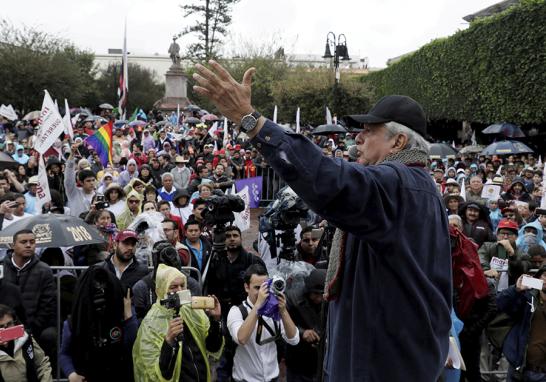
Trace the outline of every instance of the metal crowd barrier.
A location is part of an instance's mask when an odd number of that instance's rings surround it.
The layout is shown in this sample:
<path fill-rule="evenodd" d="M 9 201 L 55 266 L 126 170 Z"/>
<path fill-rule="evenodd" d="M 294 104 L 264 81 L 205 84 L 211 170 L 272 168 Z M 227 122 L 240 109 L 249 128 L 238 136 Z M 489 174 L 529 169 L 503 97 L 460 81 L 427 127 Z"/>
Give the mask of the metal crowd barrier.
<path fill-rule="evenodd" d="M 279 175 L 275 173 L 271 167 L 268 166 L 264 168 L 258 167 L 257 172 L 257 176 L 262 176 L 262 185 L 261 200 L 261 204 L 266 205 L 270 203 L 275 200 L 275 196 L 280 189 L 286 185 L 285 181 L 281 179 Z"/>
<path fill-rule="evenodd" d="M 56 369 L 54 375 L 57 377 L 53 379 L 58 382 L 67 381 L 67 379 L 61 379 L 60 361 L 59 363 L 60 355 L 62 330 L 61 313 L 61 288 L 60 277 L 58 277 L 58 271 L 81 271 L 86 270 L 89 266 L 49 266 L 54 273 L 56 281 L 56 289 L 57 297 L 56 295 L 57 305 L 56 319 L 57 337 L 57 356 Z M 197 273 L 199 285 L 202 287 L 202 276 L 200 270 L 194 267 L 182 267 L 182 271 L 195 272 Z M 150 271 L 153 270 L 153 267 L 148 267 Z"/>

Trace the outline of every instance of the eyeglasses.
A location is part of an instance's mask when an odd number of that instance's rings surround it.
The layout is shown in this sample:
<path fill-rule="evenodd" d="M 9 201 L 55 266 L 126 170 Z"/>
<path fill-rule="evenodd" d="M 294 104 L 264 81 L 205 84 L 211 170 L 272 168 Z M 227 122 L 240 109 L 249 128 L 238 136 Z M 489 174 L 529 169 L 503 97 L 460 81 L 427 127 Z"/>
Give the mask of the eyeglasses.
<path fill-rule="evenodd" d="M 517 235 L 513 232 L 501 231 L 496 235 L 501 236 L 515 236 Z"/>

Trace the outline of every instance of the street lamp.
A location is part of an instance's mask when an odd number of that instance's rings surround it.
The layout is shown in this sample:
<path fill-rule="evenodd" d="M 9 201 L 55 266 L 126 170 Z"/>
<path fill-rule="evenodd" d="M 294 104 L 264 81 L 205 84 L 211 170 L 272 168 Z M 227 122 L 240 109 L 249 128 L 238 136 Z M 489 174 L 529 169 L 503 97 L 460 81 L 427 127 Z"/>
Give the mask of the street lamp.
<path fill-rule="evenodd" d="M 350 59 L 347 46 L 346 37 L 343 33 L 338 35 L 336 43 L 336 35 L 332 32 L 328 32 L 327 37 L 325 51 L 323 58 L 328 59 L 334 58 L 335 81 L 337 85 L 340 79 L 339 64 L 340 60 L 345 61 L 349 61 Z M 331 46 L 334 51 L 334 55 L 332 55 Z"/>

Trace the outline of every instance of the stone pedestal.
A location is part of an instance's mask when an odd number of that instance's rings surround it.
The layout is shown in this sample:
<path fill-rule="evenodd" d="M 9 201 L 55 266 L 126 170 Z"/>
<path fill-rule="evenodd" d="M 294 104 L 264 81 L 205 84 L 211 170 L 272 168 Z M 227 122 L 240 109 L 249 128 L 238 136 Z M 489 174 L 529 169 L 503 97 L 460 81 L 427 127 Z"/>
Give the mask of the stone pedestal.
<path fill-rule="evenodd" d="M 182 109 L 191 103 L 187 97 L 187 84 L 188 80 L 182 67 L 178 64 L 173 64 L 165 74 L 166 79 L 165 86 L 165 96 L 154 103 L 154 108 L 167 112 L 176 111 L 179 104 L 181 110 Z"/>

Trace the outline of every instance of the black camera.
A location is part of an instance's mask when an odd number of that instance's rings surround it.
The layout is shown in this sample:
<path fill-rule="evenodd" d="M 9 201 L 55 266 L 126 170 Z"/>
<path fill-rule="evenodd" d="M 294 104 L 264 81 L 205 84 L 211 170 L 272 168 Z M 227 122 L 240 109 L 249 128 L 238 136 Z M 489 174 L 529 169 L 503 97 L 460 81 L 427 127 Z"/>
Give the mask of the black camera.
<path fill-rule="evenodd" d="M 300 197 L 295 194 L 293 190 L 288 187 L 286 187 L 278 192 L 277 199 L 269 206 L 267 211 L 260 217 L 259 232 L 268 232 L 272 230 L 286 230 L 295 229 L 302 219 L 307 219 L 309 209 Z"/>
<path fill-rule="evenodd" d="M 203 218 L 206 224 L 215 225 L 223 225 L 234 221 L 234 216 L 233 212 L 240 212 L 244 210 L 245 206 L 244 201 L 239 196 L 233 195 L 214 195 L 207 199 L 206 200 L 206 207 L 202 213 Z"/>
<path fill-rule="evenodd" d="M 97 194 L 96 198 L 95 199 L 95 208 L 98 210 L 104 209 L 109 207 L 110 206 L 108 202 L 106 200 L 104 195 L 102 194 Z"/>
<path fill-rule="evenodd" d="M 177 316 L 181 306 L 181 302 L 178 293 L 168 293 L 167 297 L 164 299 L 160 300 L 160 304 L 164 306 L 168 309 L 172 309 L 175 310 Z"/>

